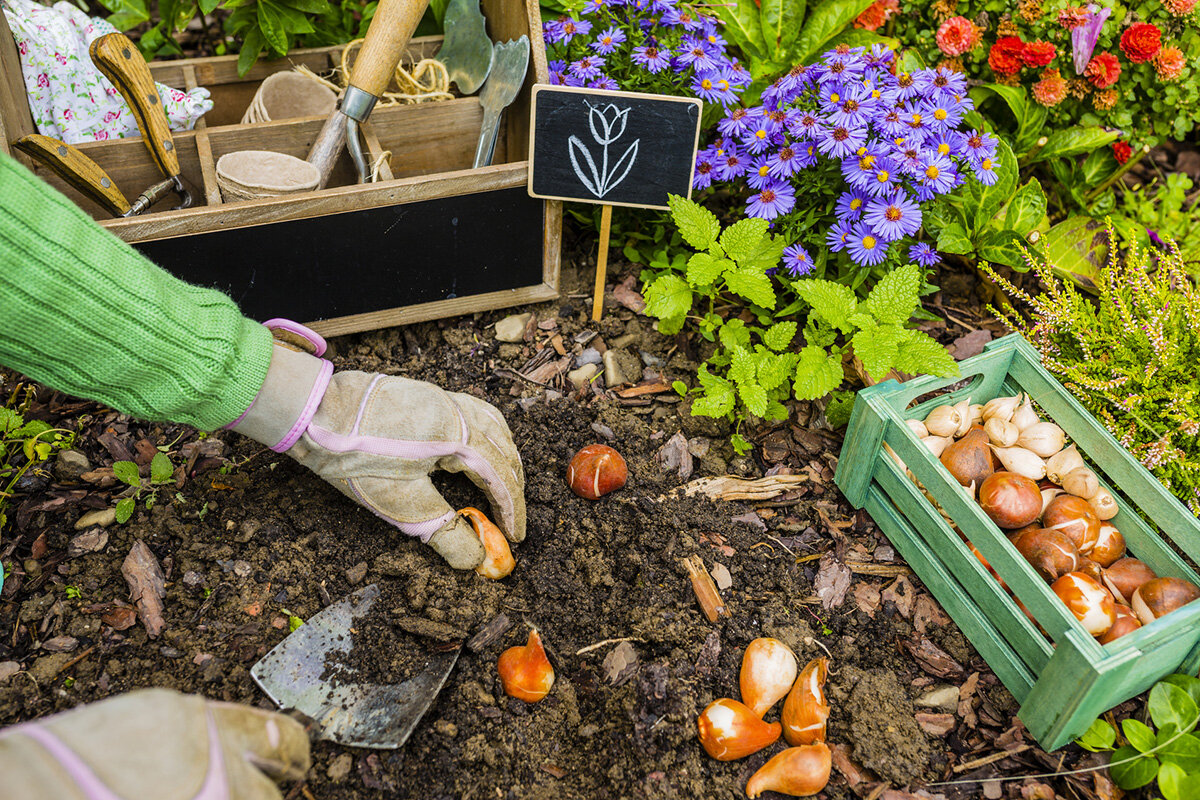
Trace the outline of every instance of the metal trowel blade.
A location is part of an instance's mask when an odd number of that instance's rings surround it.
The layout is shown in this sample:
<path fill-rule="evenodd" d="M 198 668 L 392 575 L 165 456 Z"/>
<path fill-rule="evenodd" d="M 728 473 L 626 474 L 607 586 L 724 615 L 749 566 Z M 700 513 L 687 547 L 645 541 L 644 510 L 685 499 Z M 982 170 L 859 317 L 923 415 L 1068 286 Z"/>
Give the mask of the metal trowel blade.
<path fill-rule="evenodd" d="M 353 629 L 355 620 L 369 613 L 379 596 L 378 586 L 372 584 L 330 605 L 308 620 L 254 665 L 250 674 L 263 691 L 280 707 L 297 709 L 315 721 L 319 738 L 350 746 L 393 750 L 403 745 L 440 691 L 457 660 L 461 647 L 432 655 L 421 673 L 399 684 L 383 685 L 352 683 L 340 677 L 335 684 L 321 678 L 326 671 L 328 657 L 333 654 L 348 654 L 353 647 Z"/>
<path fill-rule="evenodd" d="M 492 64 L 493 43 L 487 34 L 485 20 L 481 11 L 479 0 L 450 0 L 443 18 L 444 39 L 441 47 L 434 57 L 446 67 L 450 79 L 464 96 L 474 94 L 488 77 Z"/>

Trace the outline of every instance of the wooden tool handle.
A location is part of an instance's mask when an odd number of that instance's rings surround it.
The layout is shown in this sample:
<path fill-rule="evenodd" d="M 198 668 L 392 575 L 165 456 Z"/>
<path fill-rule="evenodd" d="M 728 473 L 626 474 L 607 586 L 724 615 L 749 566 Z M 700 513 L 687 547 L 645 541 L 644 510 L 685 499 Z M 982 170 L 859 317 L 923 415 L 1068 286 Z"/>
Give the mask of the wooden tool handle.
<path fill-rule="evenodd" d="M 13 142 L 13 146 L 45 165 L 71 186 L 116 216 L 123 216 L 130 210 L 130 204 L 105 171 L 90 158 L 74 147 L 59 140 L 39 134 L 31 134 Z"/>
<path fill-rule="evenodd" d="M 180 175 L 179 161 L 161 98 L 147 64 L 135 45 L 123 34 L 118 32 L 99 37 L 90 44 L 89 53 L 96 66 L 115 86 L 133 110 L 138 127 L 149 151 L 159 170 L 166 178 Z"/>
<path fill-rule="evenodd" d="M 428 4 L 428 0 L 380 0 L 371 22 L 362 47 L 354 63 L 349 84 L 377 97 L 382 95 L 392 78 L 395 69 Z"/>

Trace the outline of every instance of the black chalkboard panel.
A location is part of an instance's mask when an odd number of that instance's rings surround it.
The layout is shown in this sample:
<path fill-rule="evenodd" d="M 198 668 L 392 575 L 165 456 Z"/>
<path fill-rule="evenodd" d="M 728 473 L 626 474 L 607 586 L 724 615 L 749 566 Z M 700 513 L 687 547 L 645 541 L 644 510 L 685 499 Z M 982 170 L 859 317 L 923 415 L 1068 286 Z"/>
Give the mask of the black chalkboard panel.
<path fill-rule="evenodd" d="M 519 187 L 161 240 L 137 243 L 135 247 L 156 263 L 187 282 L 220 289 L 232 297 L 247 316 L 261 320 L 278 317 L 310 322 L 489 292 L 535 286 L 542 282 L 544 204 L 531 198 Z"/>
<path fill-rule="evenodd" d="M 668 208 L 668 193 L 690 197 L 702 104 L 699 99 L 637 93 L 538 85 L 533 88 L 529 180 L 529 193 L 534 197 L 647 208 Z"/>

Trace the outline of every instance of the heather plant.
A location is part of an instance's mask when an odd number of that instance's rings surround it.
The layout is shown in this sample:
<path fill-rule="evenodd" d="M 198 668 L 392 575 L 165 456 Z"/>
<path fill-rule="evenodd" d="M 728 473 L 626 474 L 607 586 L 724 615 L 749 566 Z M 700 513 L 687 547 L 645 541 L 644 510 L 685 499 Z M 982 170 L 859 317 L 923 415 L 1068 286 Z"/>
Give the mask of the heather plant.
<path fill-rule="evenodd" d="M 1134 242 L 1122 260 L 1113 246 L 1108 263 L 1095 274 L 1095 300 L 1082 294 L 1071 281 L 1060 281 L 1049 263 L 1029 256 L 1029 263 L 1045 289 L 1034 298 L 988 267 L 984 267 L 1002 289 L 1030 309 L 1028 322 L 1009 306 L 998 312 L 1013 329 L 1023 334 L 1040 352 L 1043 363 L 1165 487 L 1200 517 L 1200 377 L 1195 366 L 1200 362 L 1200 296 L 1194 288 L 1177 247 L 1151 254 Z M 1107 237 L 1113 242 L 1116 235 L 1110 224 Z"/>
<path fill-rule="evenodd" d="M 914 241 L 923 224 L 922 206 L 963 187 L 980 192 L 1002 179 L 997 138 L 981 130 L 961 130 L 965 115 L 974 108 L 962 75 L 943 69 L 893 70 L 894 52 L 881 45 L 864 48 L 839 45 L 811 66 L 799 65 L 763 91 L 761 106 L 731 109 L 718 124 L 719 138 L 698 154 L 694 187 L 723 186 L 748 192 L 745 214 L 766 220 L 795 244 L 785 252 L 785 262 L 794 273 L 824 272 L 832 257 L 838 277 L 860 284 L 874 267 L 883 271 L 911 260 L 925 267 L 938 263 L 938 254 L 927 244 Z"/>

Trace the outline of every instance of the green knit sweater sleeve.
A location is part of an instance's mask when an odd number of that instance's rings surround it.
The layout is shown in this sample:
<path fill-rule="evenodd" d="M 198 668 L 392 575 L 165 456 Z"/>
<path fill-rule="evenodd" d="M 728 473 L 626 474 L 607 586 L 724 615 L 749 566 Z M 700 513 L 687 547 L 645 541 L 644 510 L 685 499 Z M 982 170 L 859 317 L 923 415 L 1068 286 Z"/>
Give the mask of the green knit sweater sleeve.
<path fill-rule="evenodd" d="M 0 363 L 65 393 L 101 401 L 120 411 L 144 419 L 179 422 L 210 430 L 232 422 L 249 406 L 264 382 L 271 356 L 271 337 L 267 329 L 242 315 L 234 302 L 220 291 L 189 285 L 158 267 L 98 225 L 68 199 L 0 151 Z"/>

